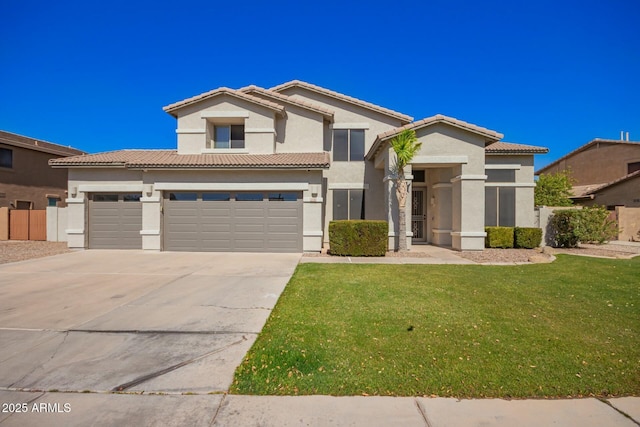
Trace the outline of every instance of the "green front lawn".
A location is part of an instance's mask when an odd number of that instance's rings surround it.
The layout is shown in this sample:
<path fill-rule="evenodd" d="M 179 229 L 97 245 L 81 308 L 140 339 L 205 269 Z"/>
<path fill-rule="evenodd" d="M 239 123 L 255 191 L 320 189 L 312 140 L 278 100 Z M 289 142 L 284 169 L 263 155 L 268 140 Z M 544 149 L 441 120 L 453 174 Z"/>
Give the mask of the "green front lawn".
<path fill-rule="evenodd" d="M 543 397 L 640 395 L 640 257 L 630 260 L 608 260 L 564 255 L 553 263 L 521 266 L 301 264 L 285 290 L 260 336 L 236 372 L 231 392 L 242 394 L 293 395 L 298 394 L 415 396 L 424 395 L 467 397 Z"/>

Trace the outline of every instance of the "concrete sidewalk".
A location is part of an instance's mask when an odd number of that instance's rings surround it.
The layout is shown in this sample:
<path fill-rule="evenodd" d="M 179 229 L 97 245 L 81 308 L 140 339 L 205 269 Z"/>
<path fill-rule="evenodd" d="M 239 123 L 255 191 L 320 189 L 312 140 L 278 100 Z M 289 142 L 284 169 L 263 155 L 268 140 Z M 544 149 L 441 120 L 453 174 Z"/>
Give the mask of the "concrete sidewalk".
<path fill-rule="evenodd" d="M 138 426 L 156 425 L 171 426 L 353 426 L 373 427 L 378 426 L 431 427 L 475 426 L 498 427 L 536 427 L 549 425 L 591 427 L 638 427 L 640 419 L 640 398 L 632 397 L 618 398 L 601 401 L 595 398 L 564 400 L 503 400 L 499 399 L 461 400 L 450 398 L 339 397 L 323 396 L 282 397 L 223 395 L 145 395 L 137 394 L 33 393 L 0 391 L 0 403 L 27 403 L 27 411 L 20 413 L 0 413 L 0 426 L 22 426 L 41 425 L 56 426 L 115 425 Z"/>
<path fill-rule="evenodd" d="M 406 256 L 397 256 L 397 255 L 381 257 L 354 257 L 328 256 L 324 255 L 318 256 L 304 256 L 300 259 L 300 263 L 326 263 L 330 264 L 339 263 L 368 264 L 478 264 L 473 261 L 459 256 L 459 252 L 446 248 L 430 245 L 415 245 Z"/>

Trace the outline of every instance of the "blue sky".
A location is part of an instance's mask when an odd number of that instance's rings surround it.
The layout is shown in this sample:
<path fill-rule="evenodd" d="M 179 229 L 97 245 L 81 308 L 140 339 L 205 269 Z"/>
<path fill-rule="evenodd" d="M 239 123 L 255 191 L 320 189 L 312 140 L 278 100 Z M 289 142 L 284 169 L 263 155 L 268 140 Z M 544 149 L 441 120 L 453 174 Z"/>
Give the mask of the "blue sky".
<path fill-rule="evenodd" d="M 376 2 L 324 1 L 236 2 L 206 1 L 66 1 L 50 2 L 25 0 L 1 2 L 3 24 L 0 28 L 0 129 L 94 152 L 126 148 L 176 148 L 175 119 L 162 111 L 162 106 L 222 86 L 236 88 L 250 84 L 268 87 L 293 79 L 304 80 L 420 118 L 441 113 L 504 133 L 506 141 L 550 147 L 550 154 L 536 158 L 538 168 L 597 137 L 619 139 L 621 130 L 630 132 L 631 140 L 640 140 L 640 2 L 635 0 L 579 1 L 410 1 Z"/>

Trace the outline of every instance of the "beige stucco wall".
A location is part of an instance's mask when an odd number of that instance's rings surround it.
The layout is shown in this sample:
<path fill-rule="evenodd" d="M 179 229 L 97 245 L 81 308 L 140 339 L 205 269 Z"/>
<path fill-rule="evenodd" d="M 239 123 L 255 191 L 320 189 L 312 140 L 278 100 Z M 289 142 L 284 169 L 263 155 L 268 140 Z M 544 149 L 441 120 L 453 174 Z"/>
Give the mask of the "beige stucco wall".
<path fill-rule="evenodd" d="M 534 176 L 534 155 L 511 155 L 488 154 L 486 157 L 486 169 L 490 169 L 494 166 L 498 165 L 502 169 L 506 169 L 515 170 L 515 182 L 511 183 L 486 183 L 486 187 L 492 187 L 511 186 L 515 187 L 516 208 L 515 217 L 515 225 L 519 227 L 534 227 L 536 222 L 534 206 L 534 191 L 535 187 Z"/>
<path fill-rule="evenodd" d="M 631 144 L 627 143 L 623 144 L 612 142 L 598 142 L 587 149 L 562 160 L 543 172 L 549 174 L 564 170 L 570 169 L 572 176 L 576 181 L 575 185 L 585 185 L 599 183 L 606 183 L 611 182 L 627 174 L 627 163 L 640 162 L 640 143 Z"/>
<path fill-rule="evenodd" d="M 223 124 L 245 124 L 245 147 L 244 152 L 255 153 L 273 153 L 275 149 L 275 120 L 276 114 L 273 110 L 245 100 L 226 95 L 222 95 L 217 97 L 205 100 L 185 107 L 177 111 L 177 129 L 178 153 L 183 154 L 199 154 L 207 148 L 207 141 L 212 139 L 211 130 L 211 125 L 216 123 Z M 229 113 L 230 117 L 202 118 L 202 112 L 220 112 Z"/>
<path fill-rule="evenodd" d="M 640 207 L 630 207 L 616 206 L 616 215 L 618 222 L 618 228 L 619 232 L 618 236 L 618 240 L 625 241 L 640 241 Z"/>
<path fill-rule="evenodd" d="M 364 189 L 365 205 L 365 219 L 387 219 L 387 206 L 384 195 L 387 190 L 388 183 L 384 181 L 385 176 L 384 171 L 375 168 L 371 163 L 364 160 L 360 162 L 331 162 L 331 167 L 323 173 L 327 187 L 324 230 L 325 242 L 328 243 L 328 224 L 333 218 L 333 189 Z M 334 111 L 334 120 L 332 124 L 325 122 L 323 128 L 322 149 L 331 152 L 333 128 L 365 128 L 365 155 L 371 147 L 379 134 L 402 125 L 402 121 L 368 109 L 298 87 L 293 87 L 282 92 L 283 94 L 318 104 Z"/>

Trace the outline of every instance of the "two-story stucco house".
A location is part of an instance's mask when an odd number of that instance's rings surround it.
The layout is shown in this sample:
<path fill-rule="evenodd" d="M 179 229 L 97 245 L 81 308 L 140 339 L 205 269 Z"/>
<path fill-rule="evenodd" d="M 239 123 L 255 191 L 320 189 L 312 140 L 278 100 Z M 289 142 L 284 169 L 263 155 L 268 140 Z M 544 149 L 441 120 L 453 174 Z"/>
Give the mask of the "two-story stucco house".
<path fill-rule="evenodd" d="M 177 122 L 177 150 L 125 150 L 52 160 L 53 167 L 69 168 L 68 243 L 73 248 L 136 248 L 172 251 L 211 251 L 286 252 L 319 251 L 328 243 L 328 223 L 335 219 L 376 219 L 389 221 L 389 247 L 397 248 L 397 204 L 391 170 L 395 155 L 388 142 L 403 129 L 414 129 L 422 146 L 407 173 L 412 193 L 407 207 L 408 245 L 433 243 L 461 250 L 483 250 L 486 225 L 533 226 L 533 155 L 547 152 L 545 148 L 502 142 L 500 133 L 442 115 L 415 121 L 410 116 L 305 82 L 293 81 L 268 89 L 250 86 L 236 90 L 221 88 L 163 107 Z"/>

